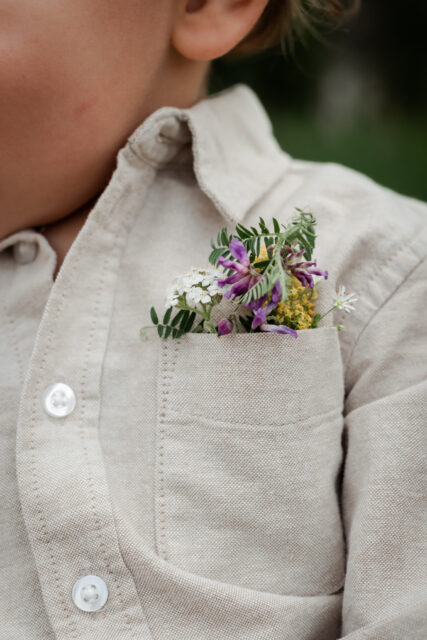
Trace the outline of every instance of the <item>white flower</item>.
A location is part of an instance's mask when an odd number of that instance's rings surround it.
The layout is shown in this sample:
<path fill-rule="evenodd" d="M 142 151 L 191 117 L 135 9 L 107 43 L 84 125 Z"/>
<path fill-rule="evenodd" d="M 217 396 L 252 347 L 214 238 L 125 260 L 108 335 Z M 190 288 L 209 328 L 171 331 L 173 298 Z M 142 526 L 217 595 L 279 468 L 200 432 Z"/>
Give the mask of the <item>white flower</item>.
<path fill-rule="evenodd" d="M 223 293 L 222 289 L 215 283 L 212 283 L 214 284 L 210 284 L 207 288 L 208 293 L 209 292 L 212 297 L 218 294 L 222 295 Z"/>
<path fill-rule="evenodd" d="M 211 302 L 211 298 L 208 292 L 206 292 L 203 288 L 199 287 L 192 287 L 187 294 L 187 301 L 196 303 L 207 303 Z"/>
<path fill-rule="evenodd" d="M 178 303 L 178 296 L 174 295 L 169 295 L 166 297 L 165 306 L 166 310 L 167 308 L 176 306 Z"/>
<path fill-rule="evenodd" d="M 344 285 L 340 285 L 339 290 L 338 288 L 333 296 L 334 307 L 338 309 L 343 309 L 348 312 L 354 309 L 353 303 L 357 300 L 354 293 L 350 293 L 346 292 Z"/>
<path fill-rule="evenodd" d="M 167 308 L 178 305 L 178 298 L 183 295 L 188 302 L 192 306 L 199 303 L 210 303 L 217 294 L 222 295 L 223 292 L 217 283 L 218 278 L 224 277 L 223 271 L 215 268 L 198 268 L 193 266 L 190 270 L 179 276 L 176 276 L 166 295 L 165 306 Z"/>

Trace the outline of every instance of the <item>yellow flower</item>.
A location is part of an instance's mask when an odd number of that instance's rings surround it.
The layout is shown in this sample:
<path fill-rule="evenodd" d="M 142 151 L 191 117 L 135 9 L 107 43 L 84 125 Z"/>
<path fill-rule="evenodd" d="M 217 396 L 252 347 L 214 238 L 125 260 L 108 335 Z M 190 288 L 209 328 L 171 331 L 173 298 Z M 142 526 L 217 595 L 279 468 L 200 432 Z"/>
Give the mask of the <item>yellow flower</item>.
<path fill-rule="evenodd" d="M 304 287 L 295 276 L 291 276 L 292 282 L 286 302 L 280 301 L 273 313 L 281 323 L 296 329 L 308 329 L 311 324 L 315 313 L 314 302 L 317 298 L 318 294 L 315 288 Z"/>
<path fill-rule="evenodd" d="M 295 329 L 309 329 L 315 314 L 314 302 L 318 296 L 316 288 L 304 287 L 296 277 L 291 274 L 291 279 L 292 283 L 289 290 L 286 302 L 280 301 L 276 307 L 272 312 L 278 319 L 280 323 Z M 260 252 L 253 262 L 253 264 L 267 260 L 271 257 L 268 252 L 264 243 L 260 248 Z M 271 291 L 267 299 L 263 304 L 264 307 L 271 301 Z M 261 268 L 254 268 L 261 273 Z"/>
<path fill-rule="evenodd" d="M 266 247 L 264 243 L 263 243 L 260 248 L 260 252 L 256 258 L 254 259 L 253 264 L 264 261 L 269 260 L 271 256 L 269 255 Z M 261 268 L 255 268 L 256 271 L 261 272 Z"/>

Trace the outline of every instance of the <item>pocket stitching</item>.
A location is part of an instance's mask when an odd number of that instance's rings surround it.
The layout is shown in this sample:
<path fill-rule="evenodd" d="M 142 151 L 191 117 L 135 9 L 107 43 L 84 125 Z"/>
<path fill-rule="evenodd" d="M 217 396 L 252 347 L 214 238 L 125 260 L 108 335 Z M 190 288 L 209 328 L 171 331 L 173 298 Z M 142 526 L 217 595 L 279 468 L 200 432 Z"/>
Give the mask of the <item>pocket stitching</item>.
<path fill-rule="evenodd" d="M 154 492 L 155 500 L 155 524 L 157 547 L 158 553 L 164 560 L 168 560 L 166 541 L 166 504 L 165 481 L 164 467 L 165 461 L 164 457 L 167 407 L 170 388 L 175 375 L 180 340 L 176 339 L 174 343 L 173 351 L 169 368 L 168 365 L 168 345 L 166 340 L 161 340 L 161 351 L 159 359 L 159 373 L 158 410 L 156 434 L 156 449 L 155 478 L 158 486 Z"/>
<path fill-rule="evenodd" d="M 224 423 L 232 425 L 251 426 L 255 426 L 259 425 L 259 422 L 237 421 L 233 421 L 214 418 L 200 413 L 194 413 L 184 414 L 180 411 L 169 408 L 167 413 L 181 416 L 185 418 L 201 418 L 218 423 Z M 338 408 L 327 410 L 329 411 L 318 413 L 304 417 L 298 420 L 291 420 L 284 422 L 277 423 L 269 422 L 268 424 L 272 426 L 282 426 L 293 425 L 309 421 L 313 418 L 325 417 L 331 415 L 337 414 L 337 416 L 342 414 L 342 406 L 339 410 Z"/>

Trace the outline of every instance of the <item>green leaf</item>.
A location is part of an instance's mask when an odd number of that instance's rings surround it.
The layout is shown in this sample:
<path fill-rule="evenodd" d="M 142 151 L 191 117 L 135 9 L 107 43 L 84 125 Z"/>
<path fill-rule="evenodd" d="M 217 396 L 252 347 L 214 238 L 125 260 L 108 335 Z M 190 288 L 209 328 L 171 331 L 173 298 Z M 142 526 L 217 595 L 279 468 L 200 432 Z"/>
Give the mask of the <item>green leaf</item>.
<path fill-rule="evenodd" d="M 202 333 L 203 331 L 203 327 L 200 323 L 194 328 L 193 328 L 191 332 L 194 333 Z"/>
<path fill-rule="evenodd" d="M 300 249 L 305 249 L 304 258 L 306 260 L 310 260 L 312 256 L 312 252 L 315 245 L 315 238 L 316 236 L 314 227 L 316 223 L 316 221 L 312 213 L 301 210 L 297 208 L 298 215 L 294 216 L 290 223 L 286 226 L 286 230 L 283 235 L 286 242 L 286 244 L 296 246 Z"/>
<path fill-rule="evenodd" d="M 265 268 L 269 264 L 269 260 L 265 260 L 261 261 L 258 261 L 256 264 L 256 268 L 261 270 Z"/>
<path fill-rule="evenodd" d="M 179 325 L 180 330 L 181 330 L 185 331 L 186 329 L 185 328 L 188 322 L 188 319 L 190 315 L 190 312 L 187 310 L 183 310 L 183 313 L 181 321 Z"/>
<path fill-rule="evenodd" d="M 272 219 L 274 228 L 274 230 L 276 233 L 280 233 L 280 225 L 276 218 L 273 217 Z"/>
<path fill-rule="evenodd" d="M 165 335 L 164 333 L 164 338 L 168 338 L 172 330 L 172 327 L 168 325 L 167 327 L 166 325 Z"/>
<path fill-rule="evenodd" d="M 185 332 L 189 332 L 193 324 L 196 314 L 195 312 L 191 312 L 191 313 L 187 320 L 187 323 L 184 328 L 183 328 Z"/>
<path fill-rule="evenodd" d="M 247 332 L 249 332 L 251 328 L 252 320 L 252 318 L 250 317 L 239 316 L 239 320 L 242 325 Z"/>
<path fill-rule="evenodd" d="M 161 337 L 162 337 L 164 327 L 162 326 L 164 325 L 157 325 L 157 330 L 160 338 Z"/>
<path fill-rule="evenodd" d="M 201 318 L 198 325 L 196 325 L 195 329 L 192 330 L 195 332 L 201 332 L 203 330 L 203 326 L 205 321 L 204 318 Z"/>
<path fill-rule="evenodd" d="M 239 300 L 241 302 L 249 302 L 253 300 L 261 297 L 269 291 L 268 284 L 268 279 L 264 272 L 264 277 L 262 278 L 243 295 Z M 271 289 L 273 285 L 272 284 Z"/>
<path fill-rule="evenodd" d="M 252 236 L 251 232 L 245 227 L 239 223 L 236 227 L 236 232 L 241 240 L 248 238 Z"/>
<path fill-rule="evenodd" d="M 229 244 L 228 239 L 228 234 L 227 227 L 224 227 L 221 232 L 221 241 L 224 246 L 228 245 Z"/>
<path fill-rule="evenodd" d="M 157 314 L 154 307 L 151 307 L 150 311 L 150 315 L 153 323 L 156 325 L 157 325 L 159 321 L 158 318 Z"/>
<path fill-rule="evenodd" d="M 163 318 L 163 322 L 164 324 L 168 324 L 170 318 L 172 313 L 173 308 L 171 307 L 169 307 L 166 311 Z"/>
<path fill-rule="evenodd" d="M 181 318 L 185 310 L 181 309 L 182 310 L 179 310 L 172 320 L 171 323 L 172 326 L 176 326 L 176 325 Z"/>
<path fill-rule="evenodd" d="M 211 253 L 208 259 L 211 264 L 216 265 L 217 261 L 222 254 L 225 258 L 229 253 L 228 249 L 221 247 L 217 248 L 215 248 Z"/>
<path fill-rule="evenodd" d="M 321 317 L 321 315 L 320 313 L 316 313 L 313 318 L 310 327 L 312 328 L 316 328 L 318 327 L 318 323 Z"/>

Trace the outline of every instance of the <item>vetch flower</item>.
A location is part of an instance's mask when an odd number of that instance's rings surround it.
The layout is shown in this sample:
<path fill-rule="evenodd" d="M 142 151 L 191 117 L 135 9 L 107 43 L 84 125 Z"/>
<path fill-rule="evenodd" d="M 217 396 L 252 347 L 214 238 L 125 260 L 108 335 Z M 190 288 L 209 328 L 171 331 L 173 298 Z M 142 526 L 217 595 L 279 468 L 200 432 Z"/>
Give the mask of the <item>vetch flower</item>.
<path fill-rule="evenodd" d="M 286 333 L 291 335 L 295 338 L 299 337 L 298 336 L 297 331 L 285 325 L 279 325 L 264 323 L 260 324 L 260 330 L 264 332 L 274 332 L 284 334 Z"/>
<path fill-rule="evenodd" d="M 314 282 L 313 275 L 323 276 L 326 280 L 328 277 L 328 271 L 317 268 L 317 261 L 307 261 L 291 262 L 294 260 L 304 254 L 306 250 L 302 249 L 298 252 L 294 252 L 290 246 L 286 246 L 281 250 L 286 252 L 282 261 L 283 266 L 289 273 L 297 278 L 301 283 L 304 286 L 314 287 Z"/>
<path fill-rule="evenodd" d="M 238 238 L 233 237 L 229 244 L 229 250 L 235 261 L 228 259 L 223 256 L 219 257 L 217 263 L 227 269 L 233 269 L 235 273 L 227 277 L 216 281 L 221 288 L 227 285 L 233 285 L 223 293 L 224 297 L 234 299 L 245 293 L 249 289 L 258 281 L 262 275 L 251 266 L 248 254 L 244 245 Z"/>
<path fill-rule="evenodd" d="M 251 327 L 252 329 L 259 327 L 260 331 L 265 332 L 288 333 L 297 339 L 298 335 L 294 329 L 282 324 L 279 325 L 267 323 L 267 315 L 277 306 L 281 299 L 281 287 L 279 282 L 276 282 L 271 292 L 271 300 L 265 304 L 266 300 L 263 299 L 267 297 L 266 296 L 254 302 L 257 307 L 254 316 Z M 253 303 L 249 303 L 253 306 L 251 307 L 254 308 Z"/>
<path fill-rule="evenodd" d="M 266 295 L 259 299 L 250 303 L 249 303 L 252 308 L 255 312 L 252 322 L 251 328 L 254 329 L 263 323 L 267 323 L 267 316 L 272 309 L 276 307 L 279 302 L 281 298 L 281 290 L 280 283 L 276 282 L 271 292 L 271 300 L 266 304 L 267 295 Z"/>
<path fill-rule="evenodd" d="M 218 337 L 222 335 L 225 335 L 231 333 L 233 328 L 233 323 L 228 319 L 227 318 L 223 318 L 218 324 L 217 329 L 217 333 Z"/>
<path fill-rule="evenodd" d="M 338 288 L 333 296 L 334 307 L 338 309 L 344 309 L 347 313 L 354 309 L 353 303 L 359 298 L 356 298 L 354 293 L 347 293 L 344 285 L 340 285 L 339 290 Z"/>

